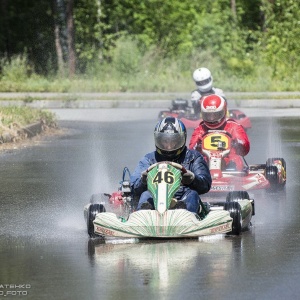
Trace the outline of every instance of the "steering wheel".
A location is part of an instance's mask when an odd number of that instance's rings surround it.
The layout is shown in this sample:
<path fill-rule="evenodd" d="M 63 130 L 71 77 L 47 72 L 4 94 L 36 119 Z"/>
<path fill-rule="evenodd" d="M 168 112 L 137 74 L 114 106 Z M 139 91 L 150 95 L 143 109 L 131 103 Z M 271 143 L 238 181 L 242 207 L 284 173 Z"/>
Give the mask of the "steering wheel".
<path fill-rule="evenodd" d="M 147 173 L 153 169 L 155 167 L 160 164 L 169 164 L 176 168 L 182 172 L 182 174 L 187 173 L 187 171 L 185 167 L 184 167 L 180 164 L 170 161 L 161 161 L 163 162 L 159 162 L 155 163 L 148 167 L 148 169 L 146 171 Z"/>

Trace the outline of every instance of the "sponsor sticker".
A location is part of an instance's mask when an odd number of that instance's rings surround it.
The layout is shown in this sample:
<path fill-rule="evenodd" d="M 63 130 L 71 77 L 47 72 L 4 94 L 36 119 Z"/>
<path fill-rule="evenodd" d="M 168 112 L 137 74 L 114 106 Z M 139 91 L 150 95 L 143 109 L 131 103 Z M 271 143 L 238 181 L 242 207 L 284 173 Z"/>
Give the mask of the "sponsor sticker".
<path fill-rule="evenodd" d="M 225 223 L 227 224 L 220 225 L 211 229 L 210 230 L 211 233 L 215 233 L 222 232 L 229 229 L 229 230 L 231 229 L 230 224 L 231 223 Z"/>
<path fill-rule="evenodd" d="M 232 191 L 234 190 L 234 186 L 230 185 L 231 186 L 212 186 L 211 189 L 213 191 Z"/>
<path fill-rule="evenodd" d="M 104 228 L 96 225 L 96 230 L 94 230 L 98 233 L 103 234 L 108 236 L 112 236 L 116 235 L 113 233 L 115 232 L 109 229 Z"/>

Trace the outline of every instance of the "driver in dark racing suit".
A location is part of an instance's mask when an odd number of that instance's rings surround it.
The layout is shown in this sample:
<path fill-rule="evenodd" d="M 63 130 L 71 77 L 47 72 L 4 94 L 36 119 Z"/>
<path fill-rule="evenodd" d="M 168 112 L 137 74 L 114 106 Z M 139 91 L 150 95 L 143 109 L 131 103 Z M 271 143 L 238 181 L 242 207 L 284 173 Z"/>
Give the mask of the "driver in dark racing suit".
<path fill-rule="evenodd" d="M 173 208 L 185 208 L 190 211 L 195 213 L 199 212 L 200 199 L 199 194 L 207 193 L 211 188 L 212 180 L 208 166 L 203 157 L 197 150 L 191 150 L 186 147 L 186 139 L 187 135 L 185 126 L 181 121 L 173 117 L 166 117 L 156 125 L 154 132 L 156 151 L 146 154 L 139 162 L 134 172 L 131 176 L 131 184 L 135 197 L 140 197 L 137 209 L 154 209 L 154 205 L 152 195 L 147 189 L 147 174 L 146 170 L 152 165 L 158 162 L 169 161 L 175 162 L 182 165 L 188 172 L 182 175 L 181 186 L 174 196 L 177 200 L 177 205 Z"/>

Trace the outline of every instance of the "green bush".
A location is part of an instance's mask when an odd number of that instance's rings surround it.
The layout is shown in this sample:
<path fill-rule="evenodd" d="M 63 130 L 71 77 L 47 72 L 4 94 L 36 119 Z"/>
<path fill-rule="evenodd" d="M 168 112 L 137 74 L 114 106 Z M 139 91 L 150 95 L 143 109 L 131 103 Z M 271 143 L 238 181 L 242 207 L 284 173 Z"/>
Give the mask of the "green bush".
<path fill-rule="evenodd" d="M 27 59 L 25 55 L 20 56 L 20 55 L 12 57 L 9 61 L 6 57 L 0 60 L 1 74 L 1 79 L 4 81 L 10 82 L 14 82 L 18 83 L 26 80 L 28 76 L 30 68 L 29 67 Z"/>
<path fill-rule="evenodd" d="M 15 106 L 10 106 L 6 107 L 0 107 L 0 131 L 1 133 L 1 128 L 10 127 L 14 124 L 18 124 L 19 126 L 23 126 L 43 120 L 48 124 L 50 124 L 57 121 L 56 120 L 55 116 L 52 112 L 38 109 L 33 109 L 29 107 L 21 106 L 23 107 Z"/>
<path fill-rule="evenodd" d="M 299 70 L 295 69 L 289 73 L 289 65 L 280 64 L 281 76 L 274 75 L 274 68 L 268 64 L 264 56 L 260 57 L 259 50 L 254 49 L 251 55 L 238 55 L 225 58 L 216 55 L 211 51 L 200 48 L 195 49 L 190 53 L 179 54 L 175 57 L 165 57 L 159 47 L 150 47 L 147 51 L 140 49 L 135 39 L 122 37 L 116 44 L 115 48 L 112 52 L 109 59 L 98 58 L 88 64 L 85 74 L 77 75 L 72 78 L 60 76 L 53 76 L 44 77 L 33 72 L 24 56 L 16 56 L 9 61 L 2 59 L 0 63 L 0 92 L 67 92 L 71 93 L 82 92 L 189 92 L 196 87 L 192 79 L 192 72 L 199 67 L 206 67 L 211 70 L 214 80 L 214 86 L 222 88 L 224 92 L 235 91 L 295 91 L 300 90 Z"/>

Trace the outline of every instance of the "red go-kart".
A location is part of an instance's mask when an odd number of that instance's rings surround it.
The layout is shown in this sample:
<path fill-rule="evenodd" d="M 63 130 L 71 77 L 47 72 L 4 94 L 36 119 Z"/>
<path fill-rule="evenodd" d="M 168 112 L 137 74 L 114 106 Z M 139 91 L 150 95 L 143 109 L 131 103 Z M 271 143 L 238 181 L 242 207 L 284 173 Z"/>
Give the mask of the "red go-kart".
<path fill-rule="evenodd" d="M 268 158 L 265 164 L 258 164 L 248 165 L 244 158 L 244 166 L 242 170 L 237 170 L 233 163 L 226 164 L 224 158 L 230 154 L 232 144 L 231 137 L 226 131 L 216 131 L 212 130 L 207 133 L 202 140 L 201 149 L 199 149 L 204 156 L 208 163 L 212 178 L 212 186 L 209 194 L 235 191 L 237 190 L 242 191 L 265 190 L 269 192 L 280 191 L 284 190 L 286 183 L 286 161 L 282 158 Z"/>
<path fill-rule="evenodd" d="M 194 109 L 188 105 L 188 100 L 184 99 L 176 99 L 172 101 L 172 107 L 168 110 L 160 111 L 158 115 L 158 119 L 161 120 L 166 117 L 171 116 L 180 119 L 184 124 L 188 128 L 196 128 L 199 124 L 201 120 L 200 115 L 194 113 Z M 243 126 L 245 130 L 247 130 L 252 127 L 250 119 L 241 111 L 237 109 L 229 109 L 228 112 L 228 117 L 235 120 L 235 121 Z"/>

